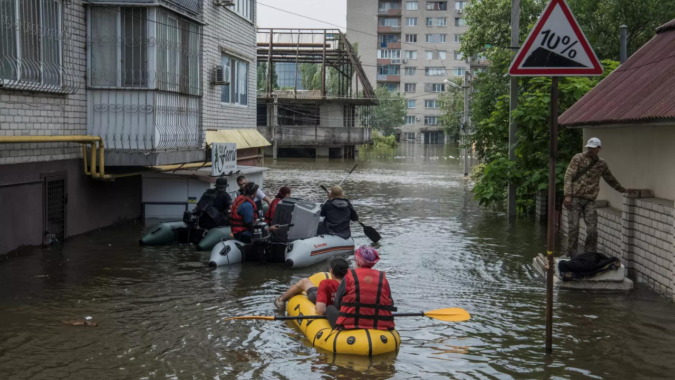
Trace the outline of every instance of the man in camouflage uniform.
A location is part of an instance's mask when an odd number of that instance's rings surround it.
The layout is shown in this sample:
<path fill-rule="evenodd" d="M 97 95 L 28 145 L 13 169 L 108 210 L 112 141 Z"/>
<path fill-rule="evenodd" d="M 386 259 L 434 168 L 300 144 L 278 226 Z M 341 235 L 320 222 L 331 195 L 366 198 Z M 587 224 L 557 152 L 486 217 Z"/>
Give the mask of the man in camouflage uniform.
<path fill-rule="evenodd" d="M 571 257 L 577 254 L 577 248 L 579 237 L 579 222 L 583 214 L 586 225 L 586 238 L 583 252 L 597 252 L 597 242 L 598 238 L 597 227 L 597 214 L 595 202 L 599 192 L 600 178 L 602 177 L 614 189 L 622 193 L 633 192 L 621 186 L 621 185 L 612 174 L 606 162 L 597 156 L 601 150 L 601 141 L 597 138 L 591 138 L 586 145 L 588 149 L 586 153 L 580 153 L 574 156 L 569 165 L 565 175 L 564 184 L 564 204 L 568 211 L 568 235 L 567 256 Z"/>

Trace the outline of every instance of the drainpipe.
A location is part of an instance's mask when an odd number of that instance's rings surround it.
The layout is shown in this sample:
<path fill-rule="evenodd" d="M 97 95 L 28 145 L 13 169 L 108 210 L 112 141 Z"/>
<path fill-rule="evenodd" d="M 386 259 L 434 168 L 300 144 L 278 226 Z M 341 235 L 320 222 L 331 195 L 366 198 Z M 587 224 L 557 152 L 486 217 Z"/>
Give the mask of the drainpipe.
<path fill-rule="evenodd" d="M 623 64 L 627 59 L 627 40 L 628 28 L 626 25 L 622 25 L 621 27 L 620 25 L 620 63 Z"/>

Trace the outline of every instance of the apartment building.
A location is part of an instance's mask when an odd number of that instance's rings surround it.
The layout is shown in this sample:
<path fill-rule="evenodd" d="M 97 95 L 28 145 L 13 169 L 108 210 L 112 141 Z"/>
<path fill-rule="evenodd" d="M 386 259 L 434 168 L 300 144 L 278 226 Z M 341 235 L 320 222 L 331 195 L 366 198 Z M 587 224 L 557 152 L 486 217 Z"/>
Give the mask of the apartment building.
<path fill-rule="evenodd" d="M 347 35 L 351 42 L 358 42 L 360 58 L 369 80 L 379 86 L 404 95 L 408 109 L 405 123 L 400 132 L 401 141 L 414 141 L 424 143 L 445 143 L 444 133 L 439 123 L 440 110 L 439 95 L 446 90 L 445 80 L 454 77 L 463 77 L 469 66 L 466 59 L 459 52 L 461 36 L 467 29 L 463 13 L 467 1 L 387 0 L 347 0 Z"/>
<path fill-rule="evenodd" d="M 206 161 L 206 144 L 210 131 L 226 129 L 248 130 L 256 134 L 256 37 L 255 28 L 256 0 L 212 1 L 194 0 L 1 0 L 0 6 L 0 188 L 0 255 L 21 246 L 44 244 L 137 217 L 141 214 L 145 173 L 160 171 L 168 165 L 182 166 Z"/>

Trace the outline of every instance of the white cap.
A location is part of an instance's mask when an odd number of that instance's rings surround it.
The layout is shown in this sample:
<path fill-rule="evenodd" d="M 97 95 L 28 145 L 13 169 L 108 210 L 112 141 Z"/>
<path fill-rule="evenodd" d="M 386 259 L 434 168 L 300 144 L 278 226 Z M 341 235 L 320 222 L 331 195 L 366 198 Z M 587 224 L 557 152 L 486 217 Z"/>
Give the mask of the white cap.
<path fill-rule="evenodd" d="M 601 147 L 601 143 L 600 139 L 594 137 L 590 139 L 589 139 L 587 144 L 586 147 L 591 148 L 596 148 Z"/>

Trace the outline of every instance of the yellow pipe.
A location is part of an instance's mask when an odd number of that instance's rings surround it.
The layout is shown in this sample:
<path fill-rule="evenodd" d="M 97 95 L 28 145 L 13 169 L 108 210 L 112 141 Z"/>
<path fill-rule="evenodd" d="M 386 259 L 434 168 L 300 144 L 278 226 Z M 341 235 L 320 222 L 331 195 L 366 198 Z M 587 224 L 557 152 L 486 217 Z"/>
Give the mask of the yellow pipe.
<path fill-rule="evenodd" d="M 53 142 L 63 142 L 84 143 L 88 143 L 96 141 L 102 141 L 102 138 L 97 136 L 83 135 L 71 135 L 69 136 L 0 136 L 0 143 L 20 143 Z"/>
<path fill-rule="evenodd" d="M 179 169 L 188 169 L 204 167 L 208 167 L 212 165 L 211 161 L 206 163 L 202 162 L 200 163 L 181 164 L 163 165 L 153 166 L 150 168 L 160 171 L 169 171 Z"/>

